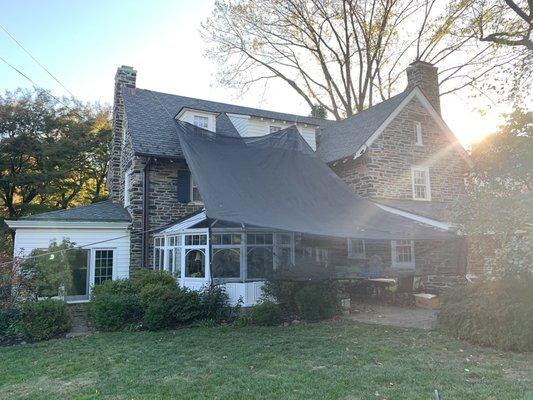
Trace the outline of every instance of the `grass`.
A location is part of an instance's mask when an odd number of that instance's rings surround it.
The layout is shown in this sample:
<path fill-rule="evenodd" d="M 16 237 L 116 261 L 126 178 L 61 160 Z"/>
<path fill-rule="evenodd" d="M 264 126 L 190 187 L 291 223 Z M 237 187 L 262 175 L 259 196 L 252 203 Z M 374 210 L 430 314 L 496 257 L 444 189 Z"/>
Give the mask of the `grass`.
<path fill-rule="evenodd" d="M 494 350 L 468 345 L 433 332 L 358 324 L 350 322 L 331 322 L 304 326 L 278 327 L 229 327 L 195 328 L 155 333 L 145 332 L 98 333 L 82 338 L 59 340 L 0 349 L 0 399 L 178 399 L 371 399 L 432 399 L 433 390 L 438 388 L 443 399 L 533 399 L 533 367 L 531 354 L 504 353 Z"/>

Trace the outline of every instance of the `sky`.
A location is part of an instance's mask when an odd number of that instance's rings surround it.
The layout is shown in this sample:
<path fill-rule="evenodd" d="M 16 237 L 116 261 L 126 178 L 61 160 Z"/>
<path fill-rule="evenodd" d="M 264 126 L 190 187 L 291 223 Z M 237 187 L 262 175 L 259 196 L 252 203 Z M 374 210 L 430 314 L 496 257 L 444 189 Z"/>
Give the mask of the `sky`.
<path fill-rule="evenodd" d="M 199 33 L 200 25 L 212 12 L 213 0 L 172 1 L 168 0 L 137 1 L 101 0 L 84 1 L 78 0 L 28 0 L 22 1 L 0 0 L 0 23 L 80 100 L 112 104 L 114 75 L 119 65 L 131 65 L 137 70 L 137 86 L 141 88 L 291 113 L 307 115 L 309 111 L 303 100 L 283 83 L 271 83 L 266 87 L 259 87 L 245 94 L 217 85 L 215 77 L 218 66 L 204 56 L 206 46 Z M 504 104 L 493 105 L 484 116 L 476 110 L 481 106 L 466 93 L 444 96 L 441 101 L 443 117 L 465 147 L 493 131 L 501 121 L 499 113 L 507 111 Z M 51 90 L 56 96 L 69 94 L 43 70 L 0 29 L 0 55 L 31 78 L 40 87 Z M 0 61 L 0 91 L 13 90 L 19 87 L 30 88 L 31 83 Z"/>

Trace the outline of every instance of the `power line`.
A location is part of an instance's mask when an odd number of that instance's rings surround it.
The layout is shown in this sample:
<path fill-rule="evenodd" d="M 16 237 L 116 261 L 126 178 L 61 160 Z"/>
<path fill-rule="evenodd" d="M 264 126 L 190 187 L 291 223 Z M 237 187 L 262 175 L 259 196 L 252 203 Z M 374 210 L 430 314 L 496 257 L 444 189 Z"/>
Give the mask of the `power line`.
<path fill-rule="evenodd" d="M 45 71 L 64 89 L 74 98 L 76 98 L 76 96 L 57 78 L 38 60 L 12 35 L 0 22 L 0 27 L 21 49 Z"/>
<path fill-rule="evenodd" d="M 35 83 L 32 79 L 1 56 L 0 55 L 0 60 L 2 61 L 11 68 L 26 79 L 32 84 L 34 88 L 45 91 L 46 92 L 57 102 L 61 104 L 81 119 L 83 120 L 86 118 L 83 116 L 77 111 L 73 109 L 49 91 L 46 90 Z"/>

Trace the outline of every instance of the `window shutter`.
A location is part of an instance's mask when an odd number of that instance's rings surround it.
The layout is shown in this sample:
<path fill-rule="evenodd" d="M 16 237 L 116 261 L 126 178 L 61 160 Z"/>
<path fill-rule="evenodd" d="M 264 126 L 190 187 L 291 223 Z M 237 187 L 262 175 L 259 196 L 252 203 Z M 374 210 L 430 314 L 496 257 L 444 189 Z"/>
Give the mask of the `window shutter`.
<path fill-rule="evenodd" d="M 186 203 L 190 202 L 190 193 L 191 189 L 190 182 L 191 177 L 190 176 L 190 171 L 186 170 L 178 170 L 178 201 L 182 203 Z"/>

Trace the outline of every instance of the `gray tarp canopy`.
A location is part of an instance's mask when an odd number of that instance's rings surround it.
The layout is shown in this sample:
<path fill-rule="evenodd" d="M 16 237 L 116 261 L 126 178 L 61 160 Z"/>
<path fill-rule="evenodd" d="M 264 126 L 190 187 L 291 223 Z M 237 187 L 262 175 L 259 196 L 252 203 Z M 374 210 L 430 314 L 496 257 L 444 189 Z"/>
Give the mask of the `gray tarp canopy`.
<path fill-rule="evenodd" d="M 341 179 L 322 161 L 318 158 L 294 126 L 266 136 L 247 138 L 232 137 L 204 130 L 179 120 L 177 129 L 186 160 L 203 199 L 208 218 L 250 225 L 316 235 L 349 238 L 394 240 L 392 239 L 450 239 L 456 236 L 452 233 L 437 229 L 385 211 L 374 204 L 353 193 Z"/>

